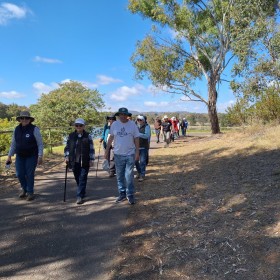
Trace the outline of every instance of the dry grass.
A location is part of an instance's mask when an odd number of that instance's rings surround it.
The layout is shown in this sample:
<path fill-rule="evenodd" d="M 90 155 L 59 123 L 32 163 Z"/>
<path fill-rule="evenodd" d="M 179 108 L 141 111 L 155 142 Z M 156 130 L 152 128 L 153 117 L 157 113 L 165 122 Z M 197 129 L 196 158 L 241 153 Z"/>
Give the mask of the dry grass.
<path fill-rule="evenodd" d="M 193 280 L 206 279 L 242 279 L 269 280 L 280 279 L 280 240 L 279 188 L 280 184 L 280 126 L 275 127 L 251 128 L 243 131 L 208 137 L 191 137 L 175 141 L 169 149 L 159 148 L 152 149 L 150 164 L 148 168 L 147 180 L 142 183 L 137 183 L 137 204 L 131 208 L 127 227 L 118 250 L 119 263 L 115 267 L 113 279 L 189 279 Z"/>

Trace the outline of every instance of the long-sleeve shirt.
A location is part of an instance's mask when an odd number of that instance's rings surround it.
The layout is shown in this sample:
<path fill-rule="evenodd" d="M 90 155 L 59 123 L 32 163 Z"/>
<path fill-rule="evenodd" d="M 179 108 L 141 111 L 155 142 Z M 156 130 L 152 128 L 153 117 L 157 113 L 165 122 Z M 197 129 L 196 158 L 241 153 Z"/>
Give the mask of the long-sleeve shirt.
<path fill-rule="evenodd" d="M 43 155 L 43 149 L 44 149 L 42 137 L 40 131 L 41 130 L 37 127 L 35 127 L 34 130 L 34 136 L 36 140 L 38 148 L 38 156 L 42 157 Z M 14 156 L 16 149 L 16 142 L 15 137 L 15 133 L 14 131 L 12 138 L 12 140 L 10 148 L 8 155 L 9 156 Z"/>
<path fill-rule="evenodd" d="M 151 129 L 149 124 L 145 124 L 145 128 L 144 133 L 142 132 L 139 133 L 139 138 L 146 139 L 148 140 L 148 143 L 150 143 L 151 133 Z M 141 144 L 139 148 L 139 149 L 143 149 L 146 147 L 141 147 Z M 141 140 L 140 141 L 141 143 Z"/>

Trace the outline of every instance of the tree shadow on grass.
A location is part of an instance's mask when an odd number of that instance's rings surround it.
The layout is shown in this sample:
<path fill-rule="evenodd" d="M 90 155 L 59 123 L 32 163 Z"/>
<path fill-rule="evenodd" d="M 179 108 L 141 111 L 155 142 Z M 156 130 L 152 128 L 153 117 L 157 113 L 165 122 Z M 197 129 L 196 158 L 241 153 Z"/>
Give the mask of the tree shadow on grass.
<path fill-rule="evenodd" d="M 280 150 L 253 152 L 249 149 L 233 156 L 221 156 L 227 150 L 222 148 L 214 151 L 205 150 L 195 153 L 168 158 L 164 156 L 151 156 L 152 164 L 144 183 L 137 185 L 139 202 L 130 215 L 130 228 L 124 235 L 121 245 L 123 252 L 122 257 L 126 257 L 119 265 L 113 279 L 190 279 L 194 280 L 203 279 L 240 279 L 275 280 L 280 278 L 279 264 L 280 260 L 280 207 L 279 203 L 280 195 L 280 174 L 274 171 L 279 169 Z"/>

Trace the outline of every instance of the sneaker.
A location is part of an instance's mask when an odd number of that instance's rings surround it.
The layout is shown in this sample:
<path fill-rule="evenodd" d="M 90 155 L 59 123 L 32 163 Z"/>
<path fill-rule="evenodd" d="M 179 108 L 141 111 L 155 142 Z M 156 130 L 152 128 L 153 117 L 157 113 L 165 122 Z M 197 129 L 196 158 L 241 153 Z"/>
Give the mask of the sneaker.
<path fill-rule="evenodd" d="M 144 176 L 140 176 L 138 180 L 140 182 L 144 181 Z"/>
<path fill-rule="evenodd" d="M 136 173 L 138 174 L 134 176 L 134 178 L 139 179 L 140 177 L 140 173 Z"/>
<path fill-rule="evenodd" d="M 130 205 L 131 203 L 131 205 L 135 204 L 135 200 L 133 195 L 129 196 L 128 195 L 127 199 Z"/>
<path fill-rule="evenodd" d="M 116 203 L 118 203 L 126 199 L 126 193 L 122 192 L 122 194 L 121 192 L 119 196 L 116 200 Z"/>
<path fill-rule="evenodd" d="M 83 199 L 81 197 L 77 197 L 76 205 L 77 204 L 83 204 Z"/>
<path fill-rule="evenodd" d="M 110 172 L 109 175 L 109 177 L 114 177 L 116 175 L 112 172 Z"/>
<path fill-rule="evenodd" d="M 26 198 L 27 194 L 25 193 L 27 192 L 23 190 L 19 195 L 19 199 L 20 197 L 21 199 Z"/>
<path fill-rule="evenodd" d="M 27 194 L 26 200 L 29 201 L 35 200 L 34 199 L 34 195 L 32 194 Z"/>

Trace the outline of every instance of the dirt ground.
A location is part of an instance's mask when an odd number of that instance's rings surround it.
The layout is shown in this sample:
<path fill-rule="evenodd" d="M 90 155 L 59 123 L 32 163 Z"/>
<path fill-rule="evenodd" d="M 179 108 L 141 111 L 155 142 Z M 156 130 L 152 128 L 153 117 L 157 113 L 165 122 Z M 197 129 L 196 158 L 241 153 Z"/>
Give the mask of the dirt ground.
<path fill-rule="evenodd" d="M 153 143 L 145 182 L 136 182 L 136 192 L 137 203 L 131 207 L 127 225 L 117 249 L 115 265 L 112 269 L 112 280 L 173 280 L 178 279 L 201 280 L 225 279 L 236 280 L 280 280 L 280 140 L 280 127 L 277 134 L 273 134 L 273 129 L 268 136 L 262 133 L 221 135 L 217 136 L 195 136 L 178 139 L 167 148 L 163 148 L 163 144 Z M 45 162 L 45 168 L 54 169 L 59 160 L 54 157 Z"/>
<path fill-rule="evenodd" d="M 162 144 L 151 150 L 152 154 L 146 179 L 143 183 L 137 183 L 137 202 L 131 210 L 127 226 L 118 249 L 118 256 L 121 260 L 114 268 L 114 280 L 146 279 L 151 280 L 162 279 L 166 280 L 185 279 L 195 280 L 204 279 L 234 279 L 275 280 L 280 279 L 280 153 L 279 134 L 266 138 L 260 134 L 246 135 L 231 136 L 223 135 L 207 137 L 188 137 L 177 140 L 168 148 L 164 149 Z"/>

